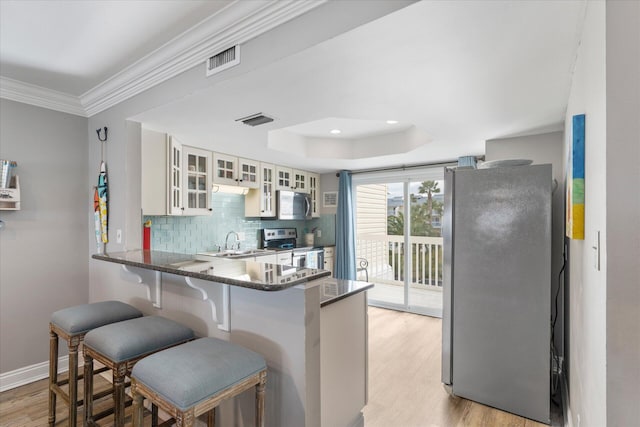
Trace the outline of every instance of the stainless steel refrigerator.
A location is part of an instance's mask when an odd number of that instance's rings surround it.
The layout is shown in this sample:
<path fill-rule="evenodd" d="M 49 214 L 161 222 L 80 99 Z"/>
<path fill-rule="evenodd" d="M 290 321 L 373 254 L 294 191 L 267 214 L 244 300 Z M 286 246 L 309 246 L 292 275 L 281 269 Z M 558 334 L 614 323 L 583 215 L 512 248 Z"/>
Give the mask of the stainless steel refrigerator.
<path fill-rule="evenodd" d="M 443 341 L 442 382 L 450 387 L 452 394 L 548 424 L 550 420 L 550 296 L 551 274 L 551 204 L 552 182 L 551 164 L 483 169 L 449 169 L 445 173 L 443 296 Z"/>

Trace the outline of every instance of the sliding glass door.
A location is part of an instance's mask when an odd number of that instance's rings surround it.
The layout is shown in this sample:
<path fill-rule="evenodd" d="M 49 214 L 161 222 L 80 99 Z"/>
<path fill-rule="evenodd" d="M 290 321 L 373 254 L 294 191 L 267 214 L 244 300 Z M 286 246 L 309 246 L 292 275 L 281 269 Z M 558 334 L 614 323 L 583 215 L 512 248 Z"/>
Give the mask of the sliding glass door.
<path fill-rule="evenodd" d="M 379 174 L 372 176 L 354 176 L 354 191 L 356 207 L 356 250 L 358 265 L 366 265 L 366 269 L 361 268 L 357 275 L 360 280 L 368 280 L 376 285 L 369 293 L 369 304 L 383 307 L 442 317 L 442 240 L 440 226 L 440 219 L 443 213 L 443 168 L 417 172 L 399 179 Z"/>

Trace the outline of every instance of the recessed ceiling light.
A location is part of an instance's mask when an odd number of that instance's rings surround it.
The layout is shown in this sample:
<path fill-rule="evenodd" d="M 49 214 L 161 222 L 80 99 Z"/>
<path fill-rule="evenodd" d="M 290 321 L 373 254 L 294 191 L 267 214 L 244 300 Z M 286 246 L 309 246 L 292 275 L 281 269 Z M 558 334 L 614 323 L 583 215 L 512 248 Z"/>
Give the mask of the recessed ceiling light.
<path fill-rule="evenodd" d="M 396 120 L 387 120 L 386 123 L 389 124 L 396 124 L 399 122 Z"/>
<path fill-rule="evenodd" d="M 334 129 L 329 132 L 332 134 L 340 134 L 341 132 L 342 131 L 338 129 Z"/>

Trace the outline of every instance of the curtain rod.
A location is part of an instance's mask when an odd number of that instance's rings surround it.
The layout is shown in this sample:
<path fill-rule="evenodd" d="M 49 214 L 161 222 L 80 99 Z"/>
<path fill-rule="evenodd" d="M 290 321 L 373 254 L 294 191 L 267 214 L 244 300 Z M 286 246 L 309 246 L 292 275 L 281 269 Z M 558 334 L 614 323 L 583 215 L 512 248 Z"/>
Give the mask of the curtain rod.
<path fill-rule="evenodd" d="M 403 170 L 426 167 L 445 166 L 457 165 L 458 161 L 456 158 L 455 160 L 445 161 L 441 162 L 427 163 L 408 165 L 395 166 L 391 167 L 379 168 L 366 169 L 351 171 L 351 175 L 364 173 L 388 171 Z M 475 156 L 476 160 L 483 160 L 485 156 Z M 340 173 L 338 172 L 335 176 L 339 177 Z"/>

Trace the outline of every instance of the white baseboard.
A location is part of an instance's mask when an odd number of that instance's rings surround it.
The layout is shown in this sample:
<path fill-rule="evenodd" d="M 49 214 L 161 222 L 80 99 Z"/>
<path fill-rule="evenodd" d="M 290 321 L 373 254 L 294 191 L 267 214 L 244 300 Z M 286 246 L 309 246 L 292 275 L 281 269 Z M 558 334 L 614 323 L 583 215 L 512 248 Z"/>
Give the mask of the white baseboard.
<path fill-rule="evenodd" d="M 43 362 L 28 366 L 4 373 L 0 374 L 0 393 L 8 390 L 46 378 L 49 376 L 49 361 Z M 61 373 L 68 371 L 68 356 L 59 357 L 58 364 L 58 372 Z M 82 358 L 78 358 L 79 366 L 83 366 L 83 362 Z"/>

